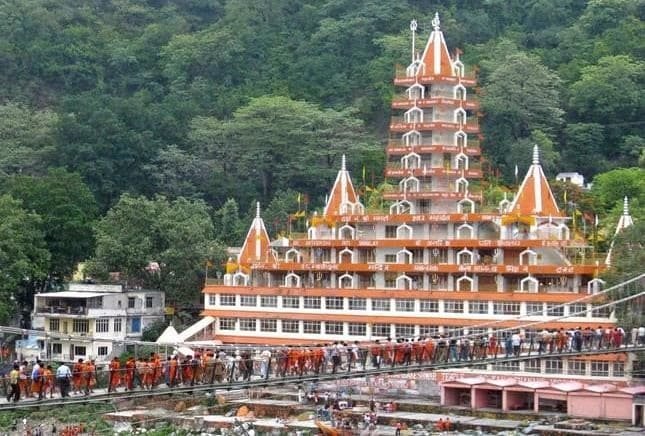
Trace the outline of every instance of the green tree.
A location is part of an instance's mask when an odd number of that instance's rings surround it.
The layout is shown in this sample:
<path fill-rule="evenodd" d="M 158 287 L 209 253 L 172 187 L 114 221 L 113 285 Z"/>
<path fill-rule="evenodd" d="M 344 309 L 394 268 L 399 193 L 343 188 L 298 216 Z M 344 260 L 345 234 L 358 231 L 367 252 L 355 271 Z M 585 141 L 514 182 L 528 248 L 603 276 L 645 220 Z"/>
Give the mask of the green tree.
<path fill-rule="evenodd" d="M 486 139 L 485 146 L 495 167 L 501 168 L 509 179 L 513 173 L 514 164 L 507 159 L 515 144 L 520 140 L 529 138 L 538 130 L 544 138 L 552 140 L 562 124 L 564 111 L 560 107 L 559 85 L 560 81 L 557 75 L 544 66 L 537 58 L 519 52 L 509 56 L 492 71 L 488 82 L 483 88 L 482 105 L 485 115 L 483 130 Z"/>
<path fill-rule="evenodd" d="M 215 236 L 217 240 L 228 246 L 241 246 L 246 228 L 240 219 L 238 204 L 235 200 L 231 198 L 226 201 L 223 206 L 214 213 L 214 220 Z"/>
<path fill-rule="evenodd" d="M 213 240 L 213 227 L 207 206 L 201 201 L 185 199 L 181 197 L 171 201 L 163 197 L 157 197 L 151 200 L 124 194 L 120 199 L 96 225 L 96 254 L 88 266 L 87 273 L 105 276 L 107 272 L 120 271 L 125 280 L 165 291 L 167 302 L 182 305 L 191 305 L 196 304 L 203 281 L 206 261 L 210 259 L 219 263 L 224 257 L 224 249 Z"/>
<path fill-rule="evenodd" d="M 564 142 L 561 153 L 563 158 L 562 169 L 574 169 L 589 178 L 597 173 L 606 170 L 609 164 L 603 152 L 603 148 L 605 144 L 604 128 L 601 124 L 593 123 L 570 123 L 565 128 L 563 134 L 564 138 Z"/>
<path fill-rule="evenodd" d="M 50 255 L 46 248 L 44 237 L 41 227 L 41 218 L 35 213 L 25 211 L 22 207 L 21 202 L 8 195 L 1 195 L 0 200 L 0 275 L 2 279 L 0 283 L 0 323 L 5 324 L 15 315 L 17 309 L 21 308 L 30 307 L 33 303 L 28 292 L 28 283 L 46 279 Z"/>
<path fill-rule="evenodd" d="M 91 192 L 78 174 L 68 172 L 62 169 L 51 169 L 44 177 L 16 175 L 7 180 L 4 190 L 23 202 L 25 208 L 39 215 L 47 249 L 51 255 L 48 272 L 49 280 L 60 281 L 70 277 L 78 262 L 86 259 L 92 254 L 94 246 L 93 226 L 97 217 L 97 204 Z M 48 283 L 42 285 L 47 288 Z"/>
<path fill-rule="evenodd" d="M 20 173 L 25 174 L 43 174 L 48 163 L 52 161 L 56 138 L 56 127 L 58 120 L 57 114 L 50 110 L 35 111 L 23 105 L 10 103 L 0 106 L 0 162 L 0 175 Z"/>
<path fill-rule="evenodd" d="M 622 201 L 625 196 L 629 197 L 631 202 L 643 205 L 645 205 L 645 170 L 638 168 L 623 168 L 610 171 L 596 175 L 593 180 L 592 193 L 596 199 L 597 204 L 601 210 L 608 211 L 620 204 L 622 208 Z"/>

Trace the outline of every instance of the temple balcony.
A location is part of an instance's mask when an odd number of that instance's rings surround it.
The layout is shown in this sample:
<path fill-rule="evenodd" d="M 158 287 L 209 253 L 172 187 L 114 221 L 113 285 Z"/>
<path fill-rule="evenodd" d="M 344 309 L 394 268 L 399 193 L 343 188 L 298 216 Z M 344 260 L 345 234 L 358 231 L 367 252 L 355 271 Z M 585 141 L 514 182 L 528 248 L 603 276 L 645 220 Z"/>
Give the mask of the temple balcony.
<path fill-rule="evenodd" d="M 417 177 L 434 176 L 459 177 L 463 176 L 467 178 L 482 178 L 481 163 L 470 163 L 468 169 L 458 168 L 449 166 L 445 167 L 437 167 L 421 166 L 421 168 L 406 168 L 399 162 L 388 162 L 385 171 L 385 177 L 407 177 L 412 175 Z"/>
<path fill-rule="evenodd" d="M 413 107 L 428 108 L 441 105 L 441 106 L 460 107 L 469 110 L 477 110 L 479 107 L 479 101 L 475 98 L 469 96 L 464 100 L 455 98 L 451 95 L 433 96 L 427 97 L 425 98 L 411 99 L 406 95 L 402 96 L 398 96 L 393 98 L 391 106 L 394 109 L 409 109 Z"/>
<path fill-rule="evenodd" d="M 427 74 L 415 76 L 409 76 L 404 67 L 398 67 L 395 73 L 394 84 L 398 86 L 410 86 L 416 83 L 423 84 L 450 84 L 455 85 L 460 83 L 467 87 L 472 87 L 476 85 L 476 75 L 472 72 L 467 72 L 461 77 L 454 76 L 434 75 Z"/>
<path fill-rule="evenodd" d="M 386 148 L 387 155 L 404 155 L 413 152 L 420 154 L 443 153 L 450 153 L 455 154 L 459 153 L 461 148 L 457 145 L 439 144 L 433 144 L 430 139 L 415 145 L 406 145 L 401 139 L 395 140 L 391 139 Z M 468 139 L 464 153 L 470 156 L 477 156 L 481 154 L 480 144 L 478 140 L 474 139 Z"/>
<path fill-rule="evenodd" d="M 460 200 L 464 198 L 464 194 L 460 192 L 453 192 L 449 187 L 445 190 L 439 191 L 427 191 L 413 192 L 409 191 L 405 192 L 388 192 L 383 194 L 383 198 L 386 200 L 400 200 L 405 199 L 409 200 L 426 199 Z M 469 193 L 468 198 L 477 202 L 481 201 L 483 197 L 482 194 L 476 193 Z"/>
<path fill-rule="evenodd" d="M 422 131 L 445 130 L 453 131 L 462 130 L 467 133 L 475 134 L 479 132 L 479 124 L 476 117 L 472 117 L 465 122 L 434 121 L 410 122 L 404 117 L 395 116 L 391 118 L 391 122 L 389 127 L 391 132 L 408 132 L 413 130 Z"/>

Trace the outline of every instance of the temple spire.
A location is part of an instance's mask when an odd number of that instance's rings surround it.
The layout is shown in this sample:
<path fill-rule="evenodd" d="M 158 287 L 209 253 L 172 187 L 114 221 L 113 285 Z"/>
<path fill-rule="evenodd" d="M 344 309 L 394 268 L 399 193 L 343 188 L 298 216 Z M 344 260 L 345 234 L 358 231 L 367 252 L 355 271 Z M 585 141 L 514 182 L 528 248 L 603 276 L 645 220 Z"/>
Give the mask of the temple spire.
<path fill-rule="evenodd" d="M 612 252 L 616 237 L 620 232 L 634 224 L 633 219 L 630 214 L 629 207 L 629 201 L 627 196 L 625 196 L 623 202 L 623 213 L 620 217 L 616 227 L 616 229 L 609 248 L 605 262 L 608 265 L 610 265 L 611 261 Z"/>
<path fill-rule="evenodd" d="M 239 255 L 238 256 L 238 262 L 240 265 L 247 266 L 254 262 L 260 261 L 266 258 L 267 256 L 270 245 L 270 241 L 264 222 L 260 215 L 260 202 L 256 202 L 256 216 L 253 220 L 250 227 Z"/>
<path fill-rule="evenodd" d="M 256 202 L 256 218 L 260 218 L 260 202 Z"/>
<path fill-rule="evenodd" d="M 533 148 L 532 159 L 532 163 L 512 203 L 509 208 L 509 213 L 521 215 L 530 215 L 560 217 L 561 215 L 547 179 L 540 164 L 539 155 L 539 148 L 536 144 Z"/>
<path fill-rule="evenodd" d="M 432 75 L 451 76 L 455 76 L 453 69 L 453 65 L 440 25 L 440 20 L 437 12 L 431 22 L 433 28 L 421 58 L 421 64 L 417 72 L 417 76 Z"/>
<path fill-rule="evenodd" d="M 341 160 L 341 167 L 326 203 L 323 214 L 324 216 L 345 214 L 352 213 L 356 213 L 363 210 L 361 203 L 355 190 L 346 166 L 346 157 L 343 153 Z"/>

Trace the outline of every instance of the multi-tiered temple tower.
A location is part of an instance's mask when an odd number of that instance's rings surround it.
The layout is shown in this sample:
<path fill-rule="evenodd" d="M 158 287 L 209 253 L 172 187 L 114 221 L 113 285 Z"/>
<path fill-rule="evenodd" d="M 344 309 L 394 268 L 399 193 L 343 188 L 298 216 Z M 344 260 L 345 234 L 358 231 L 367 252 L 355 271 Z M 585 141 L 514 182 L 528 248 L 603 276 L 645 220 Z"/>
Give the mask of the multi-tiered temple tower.
<path fill-rule="evenodd" d="M 538 320 L 548 321 L 538 328 L 596 327 L 613 324 L 607 311 L 600 310 L 565 319 L 559 317 L 590 309 L 592 303 L 575 301 L 600 289 L 603 283 L 595 277 L 602 266 L 591 259 L 592 249 L 583 241 L 572 236 L 567 219 L 559 209 L 541 167 L 537 147 L 526 175 L 513 200 L 503 200 L 495 210 L 483 211 L 478 184 L 481 175 L 477 117 L 478 103 L 474 94 L 475 78 L 466 74 L 458 55 L 451 58 L 438 19 L 435 15 L 432 32 L 421 55 L 414 55 L 411 64 L 394 79 L 400 92 L 392 104 L 394 111 L 387 150 L 386 176 L 395 184 L 395 190 L 383 194 L 390 205 L 380 212 L 367 211 L 359 197 L 343 160 L 322 215 L 312 215 L 306 238 L 271 244 L 259 208 L 237 260 L 230 261 L 222 283 L 212 282 L 205 287 L 205 315 L 215 318 L 215 338 L 228 342 L 279 344 L 421 336 L 464 333 L 479 334 Z"/>

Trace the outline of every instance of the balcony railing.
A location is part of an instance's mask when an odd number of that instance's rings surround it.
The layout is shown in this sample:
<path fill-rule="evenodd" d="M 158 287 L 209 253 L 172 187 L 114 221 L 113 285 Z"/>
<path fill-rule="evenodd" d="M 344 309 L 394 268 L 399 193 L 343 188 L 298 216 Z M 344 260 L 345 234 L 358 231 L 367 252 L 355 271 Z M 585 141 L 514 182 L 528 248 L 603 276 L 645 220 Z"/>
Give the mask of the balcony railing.
<path fill-rule="evenodd" d="M 49 314 L 58 314 L 81 315 L 88 315 L 88 308 L 81 306 L 43 306 L 36 308 L 36 313 Z"/>
<path fill-rule="evenodd" d="M 423 121 L 417 121 L 407 118 L 403 116 L 392 116 L 390 124 L 408 124 L 418 126 L 429 124 L 447 124 L 452 125 L 456 128 L 463 128 L 469 130 L 474 129 L 478 129 L 479 125 L 478 121 L 476 117 L 470 117 L 464 122 L 456 122 L 453 120 L 437 120 L 425 119 L 425 117 Z"/>

